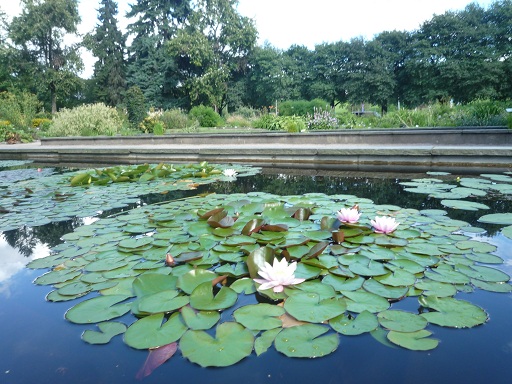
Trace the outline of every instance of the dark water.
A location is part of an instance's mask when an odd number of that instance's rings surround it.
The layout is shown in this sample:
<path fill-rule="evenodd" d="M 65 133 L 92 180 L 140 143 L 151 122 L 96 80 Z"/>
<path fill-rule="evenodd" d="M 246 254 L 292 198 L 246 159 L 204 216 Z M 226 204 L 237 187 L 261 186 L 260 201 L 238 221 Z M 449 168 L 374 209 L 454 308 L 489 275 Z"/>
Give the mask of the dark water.
<path fill-rule="evenodd" d="M 353 337 L 341 336 L 339 349 L 329 356 L 318 359 L 293 359 L 284 357 L 272 349 L 258 357 L 254 354 L 236 365 L 226 368 L 201 368 L 183 359 L 179 353 L 143 381 L 149 383 L 326 383 L 512 383 L 512 295 L 493 293 L 478 290 L 469 294 L 457 294 L 458 298 L 465 299 L 485 309 L 490 315 L 490 321 L 476 328 L 460 330 L 429 326 L 441 343 L 431 352 L 415 352 L 399 348 L 389 348 L 376 341 L 369 334 Z M 71 324 L 63 318 L 71 303 L 47 303 L 44 298 L 53 288 L 33 285 L 32 281 L 43 272 L 22 268 L 30 259 L 47 254 L 48 248 L 59 243 L 60 236 L 85 223 L 78 220 L 4 233 L 0 238 L 0 383 L 136 383 L 135 375 L 146 359 L 147 353 L 128 348 L 118 336 L 105 346 L 93 346 L 81 341 L 80 336 L 85 329 L 93 329 L 90 325 Z M 296 175 L 285 172 L 277 173 L 268 171 L 261 175 L 240 179 L 235 183 L 220 183 L 202 187 L 193 193 L 217 191 L 222 193 L 260 191 L 284 195 L 317 192 L 332 194 L 344 193 L 370 198 L 379 204 L 395 204 L 403 207 L 421 209 L 442 208 L 438 200 L 406 192 L 397 182 L 427 175 L 344 174 L 324 174 Z M 489 241 L 498 246 L 497 254 L 505 259 L 506 264 L 498 266 L 510 275 L 512 271 L 512 242 L 498 234 L 496 226 L 488 226 Z M 478 201 L 487 203 L 493 212 L 512 212 L 512 202 L 500 196 Z M 481 213 L 448 210 L 450 217 L 467 221 L 474 226 Z M 404 300 L 392 307 L 414 311 L 418 309 L 417 299 Z M 163 195 L 141 197 L 141 204 L 159 202 Z"/>

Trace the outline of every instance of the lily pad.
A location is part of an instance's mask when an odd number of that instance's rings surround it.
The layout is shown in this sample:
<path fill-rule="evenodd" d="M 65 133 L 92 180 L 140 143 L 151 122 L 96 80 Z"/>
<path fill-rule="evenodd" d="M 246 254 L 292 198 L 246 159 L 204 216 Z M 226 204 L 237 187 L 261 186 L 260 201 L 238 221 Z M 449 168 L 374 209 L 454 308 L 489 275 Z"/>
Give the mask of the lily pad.
<path fill-rule="evenodd" d="M 125 324 L 118 322 L 105 322 L 97 324 L 100 332 L 97 331 L 87 330 L 82 334 L 82 339 L 90 344 L 107 344 L 115 336 L 121 334 L 125 332 L 127 328 Z"/>
<path fill-rule="evenodd" d="M 213 337 L 204 331 L 188 330 L 182 337 L 180 341 L 180 348 L 183 356 L 192 362 L 198 364 L 203 367 L 223 367 L 233 365 L 251 354 L 254 343 L 254 338 L 251 332 L 246 329 L 240 324 L 232 322 L 226 322 L 217 326 L 215 337 Z"/>
<path fill-rule="evenodd" d="M 251 330 L 266 330 L 281 327 L 282 323 L 279 317 L 285 313 L 285 310 L 281 307 L 275 305 L 260 303 L 260 304 L 244 306 L 236 310 L 233 314 L 236 321 Z"/>
<path fill-rule="evenodd" d="M 418 315 L 411 313 L 403 311 L 397 310 L 385 310 L 387 311 L 380 312 L 377 316 L 379 323 L 384 327 L 392 331 L 405 332 L 415 332 L 424 329 L 427 325 L 427 321 L 422 317 Z"/>
<path fill-rule="evenodd" d="M 419 298 L 420 305 L 435 311 L 427 312 L 421 314 L 428 322 L 442 326 L 458 328 L 470 328 L 484 323 L 487 321 L 488 317 L 484 310 L 477 306 L 465 301 L 449 297 L 442 298 L 438 298 L 434 296 L 423 296 Z"/>
<path fill-rule="evenodd" d="M 343 299 L 331 298 L 321 300 L 319 295 L 315 293 L 300 292 L 291 296 L 285 301 L 284 309 L 292 316 L 298 320 L 316 323 L 321 323 L 340 315 L 347 309 Z"/>
<path fill-rule="evenodd" d="M 101 296 L 83 301 L 68 310 L 65 315 L 66 319 L 74 323 L 83 324 L 97 323 L 112 319 L 123 315 L 129 311 L 132 303 L 120 303 L 128 298 L 128 296 L 122 295 L 113 295 L 111 296 Z"/>
<path fill-rule="evenodd" d="M 138 320 L 129 327 L 125 333 L 124 338 L 125 343 L 131 347 L 137 349 L 144 349 L 153 348 L 171 343 L 179 339 L 185 332 L 187 328 L 182 321 L 179 313 L 173 314 L 166 322 L 162 324 L 164 317 L 164 313 L 160 313 L 151 315 Z"/>
<path fill-rule="evenodd" d="M 306 324 L 290 328 L 284 329 L 276 336 L 275 343 L 275 348 L 286 356 L 293 357 L 312 358 L 325 356 L 335 351 L 340 343 L 337 334 L 330 334 L 322 336 L 330 330 L 327 327 L 315 324 Z"/>
<path fill-rule="evenodd" d="M 228 287 L 222 287 L 214 297 L 212 283 L 210 282 L 205 282 L 196 287 L 190 296 L 190 305 L 194 308 L 200 310 L 217 310 L 229 308 L 234 305 L 238 297 L 237 293 Z"/>
<path fill-rule="evenodd" d="M 350 315 L 346 314 L 341 315 L 329 321 L 329 324 L 335 331 L 344 335 L 351 335 L 349 336 L 359 335 L 367 332 L 371 332 L 377 328 L 379 324 L 377 318 L 374 314 L 367 311 L 363 311 L 355 317 Z"/>
<path fill-rule="evenodd" d="M 422 330 L 414 332 L 404 332 L 390 331 L 387 336 L 388 340 L 395 344 L 407 349 L 419 351 L 424 351 L 431 350 L 437 347 L 439 341 L 435 339 L 428 338 L 432 333 L 426 330 Z"/>

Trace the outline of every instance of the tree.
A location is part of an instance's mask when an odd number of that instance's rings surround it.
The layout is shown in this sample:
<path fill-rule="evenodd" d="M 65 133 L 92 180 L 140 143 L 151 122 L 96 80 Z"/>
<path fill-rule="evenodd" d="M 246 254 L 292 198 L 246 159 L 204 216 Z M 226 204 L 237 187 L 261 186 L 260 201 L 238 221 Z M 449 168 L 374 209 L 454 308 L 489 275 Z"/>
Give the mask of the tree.
<path fill-rule="evenodd" d="M 88 34 L 84 40 L 84 45 L 91 50 L 93 54 L 97 59 L 94 68 L 93 80 L 94 84 L 93 92 L 97 100 L 111 106 L 115 106 L 121 103 L 126 84 L 125 77 L 125 66 L 124 62 L 125 40 L 120 30 L 118 29 L 116 15 L 118 14 L 117 5 L 113 0 L 101 0 L 98 18 L 99 22 L 94 31 L 94 33 Z"/>
<path fill-rule="evenodd" d="M 253 20 L 240 15 L 237 11 L 238 0 L 197 0 L 192 13 L 189 18 L 187 25 L 179 30 L 176 37 L 169 42 L 170 55 L 178 61 L 180 72 L 180 79 L 183 83 L 188 96 L 193 104 L 209 103 L 218 113 L 226 106 L 228 89 L 231 82 L 248 69 L 248 57 L 255 45 L 257 33 Z"/>
<path fill-rule="evenodd" d="M 136 18 L 137 20 L 128 26 L 128 36 L 133 36 L 133 41 L 128 51 L 127 82 L 129 87 L 136 86 L 142 90 L 148 104 L 155 107 L 164 108 L 182 105 L 184 100 L 180 100 L 179 87 L 179 80 L 177 76 L 175 59 L 168 54 L 165 48 L 168 41 L 174 37 L 178 28 L 186 21 L 191 11 L 190 0 L 138 0 L 127 14 L 127 18 Z"/>
<path fill-rule="evenodd" d="M 64 45 L 64 35 L 77 33 L 77 26 L 80 21 L 78 10 L 77 0 L 21 0 L 22 6 L 22 12 L 20 16 L 14 17 L 9 27 L 8 36 L 20 53 L 19 63 L 20 67 L 20 75 L 30 79 L 33 87 L 45 90 L 49 93 L 52 113 L 57 112 L 57 96 L 64 97 L 76 90 L 80 83 L 78 73 L 82 68 L 82 62 L 77 53 L 77 47 L 73 45 L 68 46 Z"/>

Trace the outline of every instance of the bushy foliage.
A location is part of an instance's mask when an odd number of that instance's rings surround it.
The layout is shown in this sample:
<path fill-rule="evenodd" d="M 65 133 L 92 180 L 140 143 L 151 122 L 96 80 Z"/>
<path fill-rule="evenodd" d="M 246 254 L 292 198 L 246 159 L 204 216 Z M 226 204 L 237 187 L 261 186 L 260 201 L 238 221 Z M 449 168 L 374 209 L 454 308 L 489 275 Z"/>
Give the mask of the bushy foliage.
<path fill-rule="evenodd" d="M 315 110 L 325 110 L 329 109 L 329 105 L 326 101 L 319 99 L 315 99 L 310 101 L 303 100 L 289 101 L 285 101 L 279 105 L 279 114 L 282 116 L 303 116 L 312 115 Z"/>
<path fill-rule="evenodd" d="M 253 119 L 244 117 L 244 116 L 237 114 L 232 114 L 230 115 L 229 115 L 225 118 L 226 126 L 235 128 L 240 127 L 251 127 L 253 124 L 254 117 Z"/>
<path fill-rule="evenodd" d="M 164 124 L 161 119 L 163 112 L 160 110 L 156 110 L 152 108 L 143 120 L 139 125 L 139 129 L 145 133 L 164 134 L 165 130 Z"/>
<path fill-rule="evenodd" d="M 251 119 L 259 117 L 261 114 L 259 110 L 249 107 L 243 106 L 236 109 L 234 114 L 243 117 L 247 119 Z"/>
<path fill-rule="evenodd" d="M 502 102 L 487 100 L 474 100 L 462 108 L 461 107 L 456 115 L 456 124 L 460 126 L 503 126 L 507 125 L 506 104 Z"/>
<path fill-rule="evenodd" d="M 256 128 L 260 128 L 269 130 L 273 131 L 284 130 L 290 132 L 298 132 L 306 130 L 306 124 L 304 118 L 297 116 L 277 116 L 274 114 L 266 114 L 259 119 L 255 121 L 254 126 Z"/>
<path fill-rule="evenodd" d="M 307 114 L 307 126 L 309 130 L 327 130 L 334 129 L 338 128 L 338 119 L 334 115 L 334 110 L 325 110 L 314 108 L 314 114 Z"/>
<path fill-rule="evenodd" d="M 36 96 L 27 92 L 14 93 L 6 92 L 2 92 L 0 95 L 0 118 L 3 119 L 8 120 L 15 130 L 29 130 L 32 126 L 32 121 L 35 117 L 41 105 Z"/>
<path fill-rule="evenodd" d="M 213 108 L 202 105 L 193 107 L 190 111 L 188 115 L 194 118 L 199 122 L 200 127 L 219 127 L 222 123 L 222 119 L 220 116 Z"/>
<path fill-rule="evenodd" d="M 114 135 L 120 132 L 122 125 L 122 120 L 117 112 L 115 108 L 109 107 L 101 103 L 84 105 L 71 109 L 63 109 L 55 115 L 53 122 L 48 131 L 48 135 L 53 137 L 64 136 L 81 136 Z"/>
<path fill-rule="evenodd" d="M 129 121 L 134 127 L 138 127 L 141 122 L 143 121 L 147 114 L 146 100 L 142 91 L 139 87 L 133 86 L 127 90 L 124 100 L 126 107 Z"/>
<path fill-rule="evenodd" d="M 190 119 L 189 116 L 180 109 L 174 108 L 175 109 L 170 109 L 163 112 L 160 118 L 164 125 L 168 129 L 174 129 L 183 130 L 195 125 L 199 123 L 194 119 Z"/>

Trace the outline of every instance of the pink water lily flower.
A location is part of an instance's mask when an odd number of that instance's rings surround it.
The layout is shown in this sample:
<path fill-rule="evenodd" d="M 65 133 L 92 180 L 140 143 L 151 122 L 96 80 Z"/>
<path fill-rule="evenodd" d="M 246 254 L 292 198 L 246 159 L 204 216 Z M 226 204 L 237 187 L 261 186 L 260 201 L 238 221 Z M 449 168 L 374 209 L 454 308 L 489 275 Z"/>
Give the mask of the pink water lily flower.
<path fill-rule="evenodd" d="M 371 224 L 373 227 L 375 232 L 378 233 L 387 234 L 391 233 L 396 230 L 396 229 L 399 225 L 399 223 L 395 221 L 395 218 L 391 217 L 380 217 L 376 216 L 374 220 L 371 220 Z"/>
<path fill-rule="evenodd" d="M 342 208 L 341 210 L 336 213 L 336 215 L 339 221 L 345 223 L 356 223 L 358 222 L 361 215 L 361 213 L 355 208 Z"/>
<path fill-rule="evenodd" d="M 267 261 L 265 264 L 257 273 L 264 279 L 252 279 L 257 283 L 262 285 L 257 289 L 261 291 L 272 288 L 274 292 L 278 293 L 283 291 L 285 286 L 299 284 L 306 280 L 302 278 L 295 278 L 294 272 L 295 272 L 297 266 L 297 262 L 288 263 L 284 257 L 280 262 L 275 258 L 271 266 Z"/>

